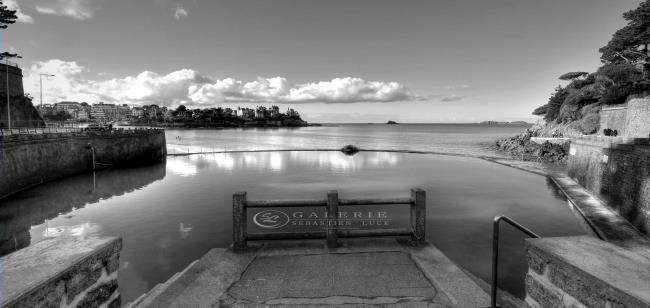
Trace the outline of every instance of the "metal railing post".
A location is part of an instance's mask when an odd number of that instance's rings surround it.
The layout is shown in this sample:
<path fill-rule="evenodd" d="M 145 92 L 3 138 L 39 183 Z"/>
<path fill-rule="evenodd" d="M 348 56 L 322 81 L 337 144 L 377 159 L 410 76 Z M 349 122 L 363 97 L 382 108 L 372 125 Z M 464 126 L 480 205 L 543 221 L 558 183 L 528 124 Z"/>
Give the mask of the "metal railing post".
<path fill-rule="evenodd" d="M 329 248 L 334 248 L 338 247 L 337 235 L 338 223 L 338 205 L 339 201 L 338 196 L 338 192 L 334 190 L 327 192 L 327 222 L 326 231 L 327 237 L 326 241 Z"/>
<path fill-rule="evenodd" d="M 540 236 L 508 217 L 503 215 L 499 215 L 494 218 L 493 223 L 493 230 L 492 253 L 492 274 L 491 297 L 491 308 L 496 308 L 497 295 L 498 287 L 498 266 L 499 244 L 499 224 L 502 220 L 508 223 L 520 231 L 533 238 L 539 238 Z"/>
<path fill-rule="evenodd" d="M 411 227 L 413 231 L 412 239 L 414 242 L 421 243 L 425 241 L 426 223 L 426 195 L 425 191 L 418 188 L 413 188 L 415 189 L 411 189 L 411 198 L 412 202 L 411 207 Z"/>
<path fill-rule="evenodd" d="M 246 192 L 239 192 L 233 195 L 233 249 L 236 251 L 241 251 L 245 250 L 247 246 L 246 241 L 246 227 L 247 223 L 246 206 Z"/>

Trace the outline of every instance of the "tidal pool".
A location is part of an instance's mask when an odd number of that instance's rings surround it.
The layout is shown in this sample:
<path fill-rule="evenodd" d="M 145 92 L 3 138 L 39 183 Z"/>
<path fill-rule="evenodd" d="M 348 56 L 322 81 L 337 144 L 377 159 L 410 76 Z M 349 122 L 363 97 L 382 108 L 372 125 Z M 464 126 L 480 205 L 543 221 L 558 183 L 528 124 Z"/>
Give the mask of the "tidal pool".
<path fill-rule="evenodd" d="M 579 222 L 567 206 L 567 201 L 547 178 L 471 157 L 373 152 L 363 152 L 351 157 L 338 152 L 293 151 L 289 152 L 256 152 L 169 157 L 165 163 L 141 168 L 104 171 L 67 178 L 27 190 L 0 202 L 0 250 L 5 254 L 51 237 L 66 235 L 83 237 L 92 236 L 118 236 L 123 238 L 119 281 L 123 302 L 131 301 L 157 284 L 164 281 L 214 247 L 228 247 L 232 238 L 232 193 L 246 190 L 251 200 L 325 198 L 327 190 L 338 190 L 341 198 L 370 197 L 408 197 L 410 188 L 423 188 L 427 195 L 427 239 L 467 271 L 486 281 L 490 278 L 492 218 L 499 214 L 508 215 L 543 236 L 563 236 L 585 234 Z M 524 236 L 504 226 L 501 249 L 500 286 L 518 296 L 523 296 L 523 281 L 526 269 L 523 246 Z M 372 228 L 405 226 L 409 213 L 407 207 L 383 206 L 370 208 L 359 207 L 352 210 L 376 217 L 378 210 L 384 212 L 381 226 L 373 222 Z M 301 215 L 310 215 L 307 208 Z"/>

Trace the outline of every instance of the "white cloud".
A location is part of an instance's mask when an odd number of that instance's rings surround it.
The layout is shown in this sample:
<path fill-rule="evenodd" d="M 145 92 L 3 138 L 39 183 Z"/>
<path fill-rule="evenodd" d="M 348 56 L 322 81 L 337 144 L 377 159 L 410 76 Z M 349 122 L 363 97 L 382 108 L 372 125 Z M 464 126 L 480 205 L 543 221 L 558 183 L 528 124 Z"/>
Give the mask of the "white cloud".
<path fill-rule="evenodd" d="M 29 23 L 34 23 L 34 22 L 33 18 L 29 15 L 23 13 L 18 3 L 14 0 L 6 0 L 2 2 L 7 6 L 8 9 L 17 11 L 16 12 L 17 20 L 18 22 Z"/>
<path fill-rule="evenodd" d="M 191 88 L 191 99 L 196 102 L 204 103 L 216 100 L 226 102 L 258 102 L 281 103 L 311 103 L 315 102 L 328 103 L 382 102 L 390 102 L 420 99 L 410 94 L 404 86 L 396 82 L 367 81 L 360 78 L 347 77 L 305 84 L 290 84 L 286 78 L 279 77 L 259 78 L 255 81 L 245 82 L 227 78 L 214 83 Z"/>
<path fill-rule="evenodd" d="M 284 77 L 260 78 L 254 81 L 246 82 L 230 78 L 214 80 L 191 69 L 183 69 L 164 75 L 149 71 L 142 72 L 136 76 L 98 80 L 87 79 L 84 75 L 90 71 L 74 62 L 69 62 L 55 59 L 41 62 L 35 62 L 27 72 L 25 79 L 25 88 L 33 95 L 38 93 L 39 72 L 56 75 L 43 83 L 47 98 L 45 104 L 62 100 L 83 101 L 91 103 L 99 101 L 132 104 L 156 104 L 170 106 L 181 104 L 210 106 L 222 103 L 312 103 L 316 102 L 327 103 L 387 102 L 420 100 L 420 98 L 410 94 L 404 86 L 396 82 L 367 81 L 360 78 L 347 77 L 305 84 L 292 84 Z"/>
<path fill-rule="evenodd" d="M 451 85 L 444 87 L 448 90 L 466 90 L 471 88 L 471 86 L 466 84 L 462 84 L 458 85 Z"/>
<path fill-rule="evenodd" d="M 184 9 L 181 4 L 177 4 L 177 6 L 174 15 L 175 19 L 178 20 L 182 18 L 183 17 L 187 17 L 188 15 L 188 14 L 187 10 Z"/>
<path fill-rule="evenodd" d="M 40 4 L 35 7 L 36 11 L 42 14 L 47 14 L 61 16 L 65 16 L 80 20 L 88 19 L 93 17 L 96 10 L 96 7 L 92 4 L 90 0 L 51 0 L 46 3 Z"/>

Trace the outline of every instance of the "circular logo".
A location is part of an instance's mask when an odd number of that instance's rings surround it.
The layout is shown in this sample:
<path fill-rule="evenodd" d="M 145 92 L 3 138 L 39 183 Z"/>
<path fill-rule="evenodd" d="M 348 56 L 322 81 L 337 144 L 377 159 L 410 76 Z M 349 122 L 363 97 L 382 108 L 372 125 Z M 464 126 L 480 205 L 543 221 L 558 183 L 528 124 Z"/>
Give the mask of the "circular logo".
<path fill-rule="evenodd" d="M 274 210 L 267 210 L 258 213 L 253 216 L 253 222 L 258 226 L 264 228 L 281 228 L 289 223 L 289 216 L 285 213 L 280 211 Z"/>

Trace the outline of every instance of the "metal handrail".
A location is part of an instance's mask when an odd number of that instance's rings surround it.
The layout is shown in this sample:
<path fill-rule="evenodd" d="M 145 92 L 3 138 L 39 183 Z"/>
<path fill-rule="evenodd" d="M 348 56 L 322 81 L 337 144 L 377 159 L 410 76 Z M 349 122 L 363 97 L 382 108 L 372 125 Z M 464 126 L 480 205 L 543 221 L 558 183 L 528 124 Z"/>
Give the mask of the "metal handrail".
<path fill-rule="evenodd" d="M 491 308 L 496 308 L 497 293 L 498 287 L 498 261 L 499 239 L 499 222 L 503 220 L 520 231 L 533 238 L 539 238 L 540 236 L 508 217 L 503 215 L 499 215 L 494 217 L 493 224 L 493 231 L 492 254 L 492 274 L 491 297 Z"/>

